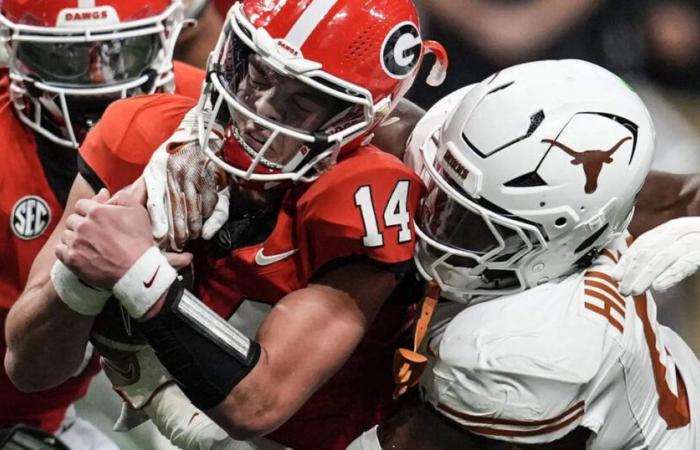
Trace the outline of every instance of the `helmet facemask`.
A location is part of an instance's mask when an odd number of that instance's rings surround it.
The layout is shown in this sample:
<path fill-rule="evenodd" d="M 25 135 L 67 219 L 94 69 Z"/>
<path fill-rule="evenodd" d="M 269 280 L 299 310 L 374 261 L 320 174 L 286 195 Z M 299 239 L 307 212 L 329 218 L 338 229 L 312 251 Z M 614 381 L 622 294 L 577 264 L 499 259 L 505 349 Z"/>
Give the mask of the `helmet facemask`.
<path fill-rule="evenodd" d="M 423 160 L 423 179 L 428 181 L 428 189 L 416 226 L 416 231 L 420 238 L 416 252 L 416 262 L 419 270 L 425 278 L 435 280 L 445 296 L 453 300 L 466 302 L 479 295 L 505 295 L 519 292 L 527 287 L 521 267 L 535 255 L 546 249 L 546 241 L 537 227 L 511 218 L 506 211 L 496 212 L 497 208 L 481 199 L 474 199 L 461 189 L 439 162 Z"/>
<path fill-rule="evenodd" d="M 449 298 L 459 301 L 476 301 L 473 296 L 497 296 L 533 288 L 589 267 L 605 247 L 623 235 L 632 215 L 635 198 L 648 172 L 654 149 L 654 130 L 649 114 L 638 96 L 616 76 L 593 64 L 573 60 L 533 62 L 512 67 L 491 76 L 471 88 L 446 116 L 431 138 L 424 138 L 416 147 L 422 177 L 428 186 L 426 205 L 416 228 L 423 241 L 417 247 L 417 262 L 423 275 L 436 281 Z"/>
<path fill-rule="evenodd" d="M 370 94 L 367 90 L 339 79 L 323 71 L 321 64 L 303 58 L 299 52 L 282 40 L 275 40 L 262 28 L 255 28 L 244 15 L 240 4 L 233 7 L 229 13 L 227 23 L 209 63 L 209 77 L 200 104 L 201 116 L 212 114 L 219 126 L 226 127 L 225 142 L 220 152 L 214 152 L 204 146 L 206 152 L 218 165 L 238 179 L 268 182 L 287 180 L 298 181 L 312 181 L 332 163 L 343 145 L 368 132 L 374 124 L 376 111 Z M 200 119 L 200 141 L 205 142 L 215 125 L 212 121 L 207 127 Z"/>
<path fill-rule="evenodd" d="M 172 56 L 175 40 L 183 24 L 182 5 L 176 1 L 166 10 L 157 16 L 128 22 L 77 27 L 45 27 L 17 24 L 0 15 L 0 22 L 7 28 L 3 39 L 9 46 L 11 53 L 10 63 L 11 95 L 19 117 L 25 124 L 55 143 L 69 147 L 77 148 L 87 132 L 99 119 L 108 105 L 115 100 L 139 94 L 148 94 L 161 90 L 172 90 L 174 83 Z"/>

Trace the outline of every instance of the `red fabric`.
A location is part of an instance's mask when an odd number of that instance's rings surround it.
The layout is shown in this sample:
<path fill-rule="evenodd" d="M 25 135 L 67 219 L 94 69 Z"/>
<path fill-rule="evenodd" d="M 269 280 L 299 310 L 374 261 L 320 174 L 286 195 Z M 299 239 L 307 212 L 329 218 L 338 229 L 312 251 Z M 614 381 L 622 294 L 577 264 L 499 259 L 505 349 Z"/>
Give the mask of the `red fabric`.
<path fill-rule="evenodd" d="M 2 265 L 0 272 L 0 315 L 1 319 L 0 338 L 0 354 L 4 358 L 6 347 L 4 339 L 4 327 L 6 314 L 24 289 L 33 260 L 48 239 L 63 213 L 63 209 L 47 182 L 36 149 L 33 133 L 16 118 L 8 93 L 8 77 L 0 77 L 0 157 L 3 162 L 0 167 L 0 258 Z M 4 370 L 0 368 L 0 427 L 7 426 L 21 421 L 41 428 L 49 432 L 55 431 L 63 419 L 66 409 L 74 402 L 85 394 L 92 376 L 100 371 L 96 358 L 84 373 L 51 390 L 35 394 L 24 394 L 15 389 Z M 176 62 L 175 69 L 177 91 L 197 98 L 204 74 L 201 70 Z M 28 196 L 38 197 L 46 206 L 50 215 L 34 214 L 29 211 L 13 216 L 13 210 Z M 130 169 L 135 165 L 113 160 L 105 161 L 116 164 L 110 170 L 125 172 L 126 177 L 139 172 L 145 161 L 136 158 L 140 165 L 137 172 Z M 27 231 L 36 230 L 38 235 L 29 239 L 18 236 L 15 229 Z M 179 96 L 180 104 L 193 105 L 194 100 Z M 131 114 L 115 104 L 116 115 Z M 121 131 L 126 125 L 136 130 L 136 125 L 122 121 Z M 135 144 L 125 140 L 119 144 L 128 146 Z M 148 97 L 139 97 L 138 103 Z M 161 113 L 158 118 L 168 117 Z M 165 132 L 163 140 L 170 134 Z"/>
<path fill-rule="evenodd" d="M 226 15 L 231 6 L 235 3 L 235 0 L 214 0 L 213 2 L 215 5 L 217 10 L 218 10 L 222 17 L 226 17 Z"/>
<path fill-rule="evenodd" d="M 197 100 L 200 96 L 205 75 L 205 72 L 201 69 L 179 61 L 174 61 L 174 68 L 173 70 L 176 82 L 175 93 L 189 98 Z"/>

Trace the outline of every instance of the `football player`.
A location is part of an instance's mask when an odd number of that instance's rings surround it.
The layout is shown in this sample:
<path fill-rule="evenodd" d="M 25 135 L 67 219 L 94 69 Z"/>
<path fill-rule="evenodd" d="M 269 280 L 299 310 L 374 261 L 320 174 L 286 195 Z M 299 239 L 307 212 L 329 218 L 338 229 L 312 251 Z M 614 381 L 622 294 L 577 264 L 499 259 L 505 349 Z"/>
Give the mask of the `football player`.
<path fill-rule="evenodd" d="M 422 193 L 421 181 L 401 161 L 367 144 L 373 131 L 387 117 L 412 83 L 425 52 L 438 46 L 421 41 L 416 7 L 408 0 L 348 0 L 272 1 L 250 0 L 234 5 L 210 62 L 206 84 L 198 104 L 184 97 L 156 95 L 125 100 L 112 105 L 82 145 L 83 181 L 89 181 L 91 194 L 103 187 L 114 193 L 138 178 L 154 150 L 171 134 L 161 151 L 166 165 L 170 154 L 193 154 L 192 165 L 203 164 L 213 180 L 229 178 L 231 215 L 213 242 L 195 242 L 195 285 L 187 287 L 155 245 L 146 209 L 130 194 L 123 190 L 108 202 L 103 190 L 94 200 L 75 201 L 85 193 L 74 194 L 72 206 L 55 232 L 34 266 L 37 273 L 11 318 L 10 349 L 5 362 L 15 381 L 25 389 L 40 389 L 71 374 L 105 298 L 100 289 L 115 293 L 161 361 L 190 400 L 238 439 L 269 433 L 273 439 L 296 448 L 344 448 L 354 437 L 397 407 L 391 400 L 390 358 L 412 315 L 413 305 L 403 296 L 389 297 L 412 260 L 414 241 L 412 218 Z M 185 211 L 184 196 L 170 198 L 174 211 Z M 47 278 L 54 262 L 54 250 L 82 281 L 58 262 Z M 187 254 L 169 257 L 175 266 L 190 262 Z M 104 234 L 87 236 L 97 218 Z M 94 242 L 95 255 L 83 253 L 86 240 Z M 188 224 L 195 218 L 175 213 L 178 221 Z M 199 235 L 175 236 L 175 245 Z M 131 365 L 121 371 L 128 376 Z"/>
<path fill-rule="evenodd" d="M 448 112 L 422 124 L 424 138 L 412 141 L 413 160 L 429 188 L 415 229 L 420 236 L 416 258 L 418 269 L 433 285 L 426 312 L 439 296 L 448 301 L 438 305 L 422 348 L 429 361 L 406 349 L 397 375 L 404 388 L 418 380 L 422 365 L 428 363 L 420 384 L 426 404 L 358 439 L 352 448 L 419 448 L 540 449 L 694 449 L 700 447 L 700 424 L 697 420 L 700 362 L 678 335 L 657 322 L 655 302 L 648 292 L 626 297 L 611 275 L 626 246 L 626 230 L 634 212 L 634 204 L 649 169 L 654 147 L 654 127 L 641 99 L 621 80 L 598 66 L 577 60 L 533 62 L 508 69 L 453 94 Z M 498 121 L 499 127 L 483 126 Z"/>
<path fill-rule="evenodd" d="M 0 123 L 3 163 L 0 167 L 0 222 L 0 257 L 3 261 L 0 276 L 0 354 L 5 354 L 4 327 L 8 312 L 24 287 L 33 260 L 59 221 L 72 183 L 77 173 L 77 148 L 90 127 L 95 124 L 109 103 L 120 98 L 145 93 L 174 91 L 192 97 L 198 95 L 203 76 L 201 71 L 172 61 L 173 44 L 182 24 L 182 8 L 179 1 L 163 0 L 123 1 L 102 0 L 87 2 L 71 0 L 37 1 L 3 0 L 0 4 L 0 22 L 2 46 L 7 51 L 8 67 L 0 80 Z M 69 445 L 86 449 L 88 442 L 74 441 L 82 424 L 74 424 L 74 413 L 64 421 L 68 407 L 85 393 L 90 380 L 97 370 L 96 362 L 88 352 L 71 377 L 49 391 L 38 394 L 23 394 L 13 386 L 4 370 L 0 370 L 0 430 L 22 423 L 58 434 Z M 100 435 L 93 435 L 95 445 L 100 446 Z"/>

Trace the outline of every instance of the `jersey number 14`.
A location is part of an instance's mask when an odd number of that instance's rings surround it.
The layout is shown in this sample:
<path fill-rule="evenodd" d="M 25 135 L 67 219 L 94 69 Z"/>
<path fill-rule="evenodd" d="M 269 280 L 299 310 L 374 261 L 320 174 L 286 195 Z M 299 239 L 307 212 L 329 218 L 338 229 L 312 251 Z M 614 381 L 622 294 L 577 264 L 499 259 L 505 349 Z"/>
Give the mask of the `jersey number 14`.
<path fill-rule="evenodd" d="M 410 181 L 406 180 L 401 180 L 396 185 L 384 209 L 383 218 L 385 228 L 394 227 L 399 227 L 398 238 L 398 242 L 403 243 L 411 241 L 412 237 L 412 233 L 410 227 L 411 218 L 407 206 Z M 372 195 L 372 191 L 370 185 L 366 185 L 359 188 L 354 195 L 355 204 L 360 210 L 365 230 L 365 234 L 363 237 L 363 246 L 371 248 L 384 246 L 384 238 L 383 233 L 379 230 L 379 226 L 375 212 L 374 201 Z"/>

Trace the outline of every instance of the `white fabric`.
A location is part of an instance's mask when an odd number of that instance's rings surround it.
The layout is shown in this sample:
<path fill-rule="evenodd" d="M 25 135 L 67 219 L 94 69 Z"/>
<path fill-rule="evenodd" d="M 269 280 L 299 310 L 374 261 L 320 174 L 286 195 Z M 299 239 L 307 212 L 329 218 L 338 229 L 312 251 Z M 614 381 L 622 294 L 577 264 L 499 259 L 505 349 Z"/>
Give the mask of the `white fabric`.
<path fill-rule="evenodd" d="M 437 206 L 430 204 L 444 194 L 482 222 L 486 231 L 483 240 L 456 245 L 432 235 L 430 222 L 437 214 L 424 214 L 416 225 L 416 232 L 429 250 L 416 252 L 419 270 L 432 279 L 455 300 L 467 301 L 475 295 L 506 295 L 555 279 L 569 272 L 572 266 L 592 249 L 604 246 L 625 230 L 631 216 L 634 200 L 648 172 L 654 149 L 654 131 L 648 112 L 639 98 L 619 78 L 602 68 L 583 61 L 561 60 L 531 62 L 511 67 L 489 77 L 469 90 L 439 128 L 439 140 L 434 164 L 426 164 L 421 177 L 429 177 L 432 184 L 426 196 L 425 211 L 434 211 Z M 478 283 L 450 283 L 451 255 L 469 261 L 470 273 Z M 489 277 L 479 277 L 488 270 L 505 274 L 514 282 L 488 283 Z M 476 244 L 492 241 L 487 252 Z M 432 157 L 424 151 L 424 161 Z"/>
<path fill-rule="evenodd" d="M 174 282 L 177 276 L 177 272 L 168 262 L 166 258 L 156 246 L 150 248 L 145 252 L 113 287 L 114 294 L 132 318 L 140 318 L 152 307 Z"/>
<path fill-rule="evenodd" d="M 439 308 L 432 323 L 426 353 L 433 358 L 422 382 L 426 398 L 443 415 L 476 433 L 492 438 L 522 443 L 542 443 L 557 440 L 580 425 L 595 432 L 586 446 L 589 450 L 646 448 L 663 450 L 700 448 L 700 362 L 676 334 L 659 325 L 656 319 L 656 306 L 649 295 L 646 311 L 650 322 L 645 326 L 633 298 L 617 296 L 614 285 L 606 280 L 624 244 L 618 241 L 613 251 L 601 256 L 586 273 L 580 273 L 519 293 L 468 306 L 448 303 Z M 682 375 L 688 392 L 691 422 L 685 426 L 671 430 L 659 412 L 659 399 L 645 327 L 652 330 L 666 377 L 658 381 L 674 395 L 678 395 L 677 370 Z M 606 303 L 622 304 L 622 313 L 612 310 L 611 319 L 590 308 L 605 307 Z M 623 331 L 619 331 L 612 323 L 617 323 Z"/>
<path fill-rule="evenodd" d="M 219 191 L 217 203 L 213 212 L 209 218 L 207 218 L 203 225 L 202 232 L 202 238 L 206 240 L 212 239 L 223 225 L 227 222 L 229 213 L 230 197 L 230 191 L 228 187 L 220 192 Z"/>
<path fill-rule="evenodd" d="M 107 376 L 112 383 L 115 391 L 134 409 L 142 409 L 150 402 L 157 391 L 167 384 L 172 382 L 173 378 L 157 358 L 152 348 L 149 346 L 137 352 L 131 353 L 124 352 L 124 361 L 118 362 L 113 362 L 106 358 L 102 358 L 102 366 Z"/>
<path fill-rule="evenodd" d="M 144 171 L 144 179 L 147 189 L 147 207 L 151 219 L 153 236 L 158 242 L 167 238 L 171 249 L 178 250 L 180 246 L 175 241 L 175 227 L 188 227 L 187 217 L 174 217 L 171 205 L 172 197 L 177 195 L 185 198 L 185 205 L 201 205 L 197 198 L 186 198 L 190 195 L 202 195 L 198 190 L 184 190 L 176 183 L 179 177 L 168 171 L 174 169 L 168 164 L 171 158 L 181 158 L 180 166 L 191 169 L 186 175 L 191 182 L 195 177 L 214 176 L 209 169 L 202 173 L 197 171 L 211 166 L 200 163 L 208 161 L 208 157 L 202 152 L 182 152 L 193 145 L 199 146 L 197 127 L 198 121 L 197 108 L 192 108 L 185 116 L 172 136 L 162 143 L 152 156 Z M 229 192 L 226 188 L 219 196 L 215 210 L 202 226 L 205 239 L 210 239 L 228 219 Z M 208 146 L 216 149 L 220 148 L 223 131 L 220 127 L 216 127 L 214 132 L 210 134 Z M 204 125 L 210 121 L 210 112 L 203 109 L 202 114 Z M 187 160 L 198 157 L 198 161 Z M 199 182 L 200 189 L 204 186 Z M 173 152 L 176 146 L 180 147 Z"/>
<path fill-rule="evenodd" d="M 667 222 L 641 235 L 631 246 L 620 261 L 613 274 L 614 278 L 620 282 L 621 293 L 637 295 L 652 287 L 658 291 L 664 291 L 696 272 L 700 266 L 700 217 L 684 217 Z"/>
<path fill-rule="evenodd" d="M 77 417 L 73 406 L 71 406 L 67 412 L 62 424 L 56 434 L 59 439 L 71 449 L 90 450 L 119 450 L 119 447 L 93 425 L 85 420 Z"/>
<path fill-rule="evenodd" d="M 264 438 L 260 438 L 245 442 L 234 440 L 222 429 L 200 410 L 193 406 L 179 388 L 175 385 L 171 385 L 160 391 L 144 409 L 161 433 L 175 445 L 186 450 L 284 450 L 286 447 Z"/>
<path fill-rule="evenodd" d="M 379 441 L 377 433 L 378 426 L 374 426 L 373 428 L 369 430 L 364 433 L 359 437 L 352 442 L 347 448 L 347 450 L 382 450 L 382 447 Z"/>
<path fill-rule="evenodd" d="M 91 287 L 82 282 L 69 268 L 58 259 L 54 264 L 51 271 L 51 280 L 55 290 L 62 302 L 74 311 L 80 314 L 88 316 L 96 316 L 102 311 L 106 302 L 111 295 L 111 292 Z"/>

